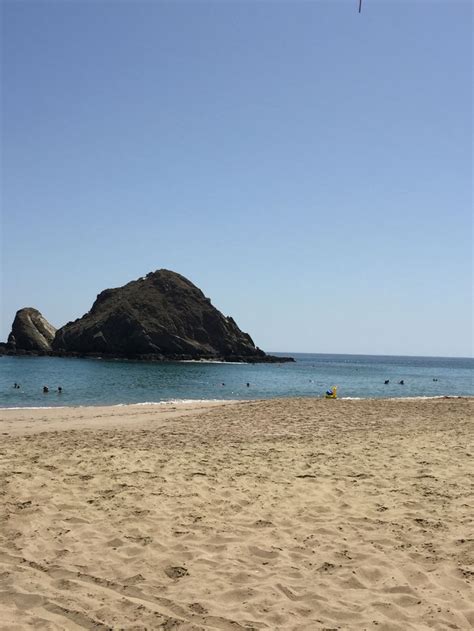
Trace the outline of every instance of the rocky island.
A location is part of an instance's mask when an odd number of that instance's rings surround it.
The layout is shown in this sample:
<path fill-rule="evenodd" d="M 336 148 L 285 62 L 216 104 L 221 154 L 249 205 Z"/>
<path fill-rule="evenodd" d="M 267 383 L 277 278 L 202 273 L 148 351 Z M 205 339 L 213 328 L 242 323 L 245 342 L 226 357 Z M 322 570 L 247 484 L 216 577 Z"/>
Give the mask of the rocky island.
<path fill-rule="evenodd" d="M 33 308 L 24 308 L 17 311 L 8 340 L 7 344 L 12 350 L 20 349 L 26 351 L 38 352 L 51 350 L 51 346 L 55 336 L 56 330 L 42 315 L 39 311 Z"/>
<path fill-rule="evenodd" d="M 187 279 L 176 272 L 160 269 L 118 288 L 104 290 L 97 297 L 89 312 L 82 317 L 56 330 L 36 309 L 24 308 L 17 312 L 8 341 L 0 346 L 0 352 L 8 354 L 42 354 L 62 356 L 97 356 L 113 358 L 157 360 L 210 360 L 260 362 L 272 362 L 293 361 L 293 359 L 268 355 L 255 345 L 250 335 L 241 331 L 232 317 L 226 317 L 215 308 L 201 290 Z"/>

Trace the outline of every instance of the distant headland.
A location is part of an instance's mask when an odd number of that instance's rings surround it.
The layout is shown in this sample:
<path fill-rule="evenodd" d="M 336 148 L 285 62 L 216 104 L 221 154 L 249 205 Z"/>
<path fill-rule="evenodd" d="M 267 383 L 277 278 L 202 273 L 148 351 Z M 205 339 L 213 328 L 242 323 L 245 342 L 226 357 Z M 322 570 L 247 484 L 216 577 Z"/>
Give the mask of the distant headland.
<path fill-rule="evenodd" d="M 268 355 L 255 345 L 250 335 L 241 331 L 232 317 L 226 317 L 215 308 L 201 290 L 180 274 L 163 268 L 118 288 L 104 290 L 97 297 L 89 312 L 80 318 L 56 330 L 37 309 L 29 307 L 17 311 L 7 343 L 0 343 L 0 354 L 15 355 L 43 355 L 67 357 L 96 357 L 161 361 L 200 360 L 214 360 L 240 362 L 282 362 L 295 361 L 290 357 L 279 357 Z"/>

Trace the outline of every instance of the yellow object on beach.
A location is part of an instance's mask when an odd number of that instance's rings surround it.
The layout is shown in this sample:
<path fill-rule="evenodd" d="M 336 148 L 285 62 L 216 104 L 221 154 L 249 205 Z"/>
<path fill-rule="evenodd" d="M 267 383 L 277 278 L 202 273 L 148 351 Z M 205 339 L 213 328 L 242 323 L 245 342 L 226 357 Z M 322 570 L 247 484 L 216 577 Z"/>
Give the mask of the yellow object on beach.
<path fill-rule="evenodd" d="M 337 386 L 333 386 L 330 390 L 327 390 L 325 394 L 325 398 L 329 398 L 333 399 L 337 398 Z"/>

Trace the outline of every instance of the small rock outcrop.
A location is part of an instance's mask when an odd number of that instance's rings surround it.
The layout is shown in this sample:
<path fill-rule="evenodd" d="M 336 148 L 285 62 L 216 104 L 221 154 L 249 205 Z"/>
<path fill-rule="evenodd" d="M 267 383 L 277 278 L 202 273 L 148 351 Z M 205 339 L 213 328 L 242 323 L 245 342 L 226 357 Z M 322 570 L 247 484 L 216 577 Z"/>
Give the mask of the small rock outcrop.
<path fill-rule="evenodd" d="M 51 351 L 52 347 L 52 343 L 56 333 L 56 329 L 45 319 L 39 311 L 33 308 L 27 307 L 17 311 L 8 340 L 7 344 L 10 349 L 17 351 L 23 351 L 44 352 Z"/>
<path fill-rule="evenodd" d="M 258 348 L 248 334 L 241 331 L 233 319 L 222 315 L 200 289 L 181 275 L 163 268 L 117 289 L 107 289 L 99 294 L 90 311 L 81 318 L 64 326 L 57 331 L 53 344 L 53 350 L 58 353 L 98 354 L 106 356 L 151 359 L 217 359 L 241 361 L 280 361 L 280 358 L 271 358 Z"/>

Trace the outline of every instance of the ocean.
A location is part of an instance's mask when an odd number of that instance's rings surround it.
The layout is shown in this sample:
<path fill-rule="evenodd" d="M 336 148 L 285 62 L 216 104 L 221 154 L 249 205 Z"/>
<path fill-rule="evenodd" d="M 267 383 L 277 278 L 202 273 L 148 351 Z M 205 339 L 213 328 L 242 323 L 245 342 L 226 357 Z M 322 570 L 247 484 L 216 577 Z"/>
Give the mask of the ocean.
<path fill-rule="evenodd" d="M 339 398 L 374 398 L 474 396 L 474 360 L 470 358 L 450 358 L 280 353 L 295 358 L 295 363 L 269 364 L 249 364 L 186 362 L 160 363 L 133 361 L 44 357 L 0 357 L 0 408 L 134 404 L 192 400 L 263 399 L 282 397 L 321 397 L 329 389 L 336 385 Z M 12 387 L 15 382 L 21 384 L 19 389 Z M 45 384 L 49 389 L 49 393 L 43 394 Z M 62 387 L 62 394 L 57 393 L 58 385 Z"/>

